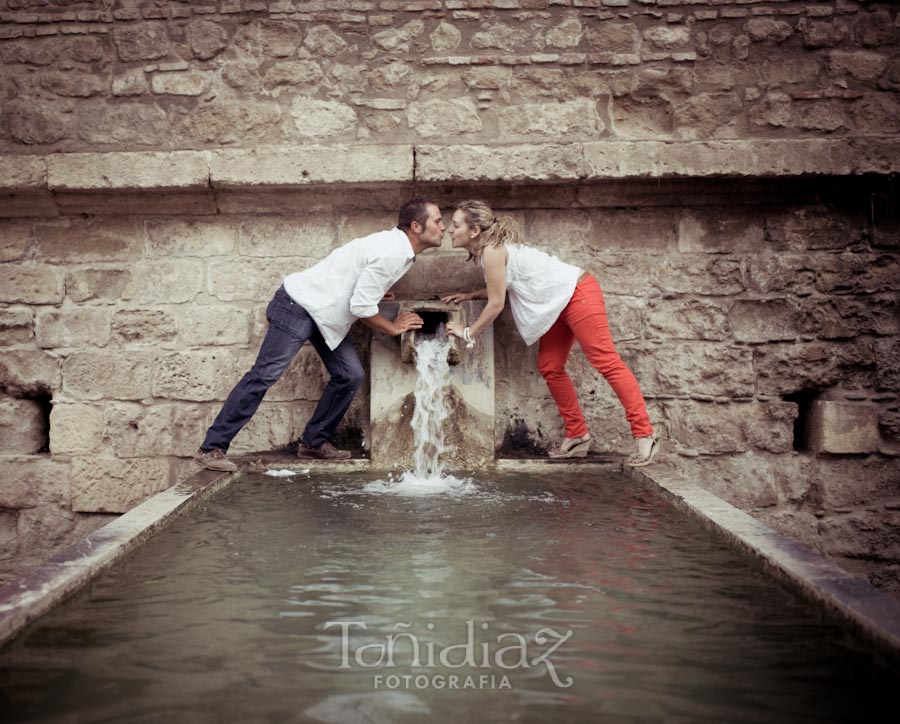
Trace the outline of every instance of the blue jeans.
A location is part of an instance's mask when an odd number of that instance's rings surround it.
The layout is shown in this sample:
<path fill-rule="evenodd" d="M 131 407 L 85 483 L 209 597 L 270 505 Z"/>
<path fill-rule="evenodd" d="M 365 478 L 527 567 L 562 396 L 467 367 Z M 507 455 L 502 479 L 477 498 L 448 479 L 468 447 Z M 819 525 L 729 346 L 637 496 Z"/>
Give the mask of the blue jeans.
<path fill-rule="evenodd" d="M 268 305 L 266 311 L 269 327 L 253 367 L 239 382 L 229 395 L 201 445 L 203 451 L 214 449 L 227 450 L 232 440 L 254 415 L 267 391 L 280 377 L 307 340 L 312 343 L 331 376 L 300 440 L 306 445 L 316 448 L 329 439 L 347 410 L 364 379 L 365 373 L 349 335 L 333 350 L 329 349 L 315 323 L 305 309 L 292 300 L 282 286 Z"/>

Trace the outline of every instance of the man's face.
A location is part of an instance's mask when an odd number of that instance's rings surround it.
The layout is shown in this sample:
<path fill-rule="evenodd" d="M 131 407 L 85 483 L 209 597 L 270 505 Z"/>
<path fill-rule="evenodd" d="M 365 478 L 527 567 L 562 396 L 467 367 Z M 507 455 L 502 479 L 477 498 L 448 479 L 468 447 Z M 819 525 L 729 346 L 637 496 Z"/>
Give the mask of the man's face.
<path fill-rule="evenodd" d="M 440 247 L 442 243 L 445 229 L 445 225 L 442 218 L 440 209 L 434 205 L 430 204 L 427 206 L 428 212 L 428 218 L 424 227 L 419 236 L 422 243 L 429 247 Z"/>

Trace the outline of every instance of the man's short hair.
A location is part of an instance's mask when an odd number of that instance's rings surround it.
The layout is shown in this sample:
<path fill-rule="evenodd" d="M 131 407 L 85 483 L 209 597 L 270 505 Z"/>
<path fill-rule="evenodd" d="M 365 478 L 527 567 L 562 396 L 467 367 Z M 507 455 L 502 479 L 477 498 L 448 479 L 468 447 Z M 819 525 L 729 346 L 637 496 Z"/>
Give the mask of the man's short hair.
<path fill-rule="evenodd" d="M 400 207 L 397 226 L 402 230 L 409 230 L 413 221 L 418 222 L 424 228 L 429 217 L 428 205 L 437 205 L 428 199 L 417 197 L 407 201 Z"/>

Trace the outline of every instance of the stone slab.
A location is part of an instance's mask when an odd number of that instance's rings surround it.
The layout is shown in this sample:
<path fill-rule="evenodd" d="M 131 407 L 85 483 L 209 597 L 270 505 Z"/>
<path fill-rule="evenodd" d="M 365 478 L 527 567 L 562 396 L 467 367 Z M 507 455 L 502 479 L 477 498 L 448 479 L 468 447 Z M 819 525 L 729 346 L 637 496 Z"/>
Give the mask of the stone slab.
<path fill-rule="evenodd" d="M 186 151 L 168 152 L 132 152 L 55 154 L 46 158 L 47 170 L 47 186 L 54 191 L 74 191 L 207 188 L 209 180 L 208 158 L 206 152 Z"/>
<path fill-rule="evenodd" d="M 210 182 L 214 188 L 255 187 L 286 187 L 330 183 L 348 183 L 355 184 L 411 182 L 413 170 L 413 148 L 403 145 L 381 146 L 357 146 L 335 145 L 331 146 L 306 146 L 302 147 L 220 150 L 211 152 L 210 171 Z"/>

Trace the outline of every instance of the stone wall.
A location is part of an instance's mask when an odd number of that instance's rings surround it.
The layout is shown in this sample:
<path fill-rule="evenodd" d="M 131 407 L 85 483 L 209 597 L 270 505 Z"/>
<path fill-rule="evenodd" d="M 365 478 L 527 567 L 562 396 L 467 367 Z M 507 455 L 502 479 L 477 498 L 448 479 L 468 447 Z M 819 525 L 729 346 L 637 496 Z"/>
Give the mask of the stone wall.
<path fill-rule="evenodd" d="M 890 2 L 755 0 L 209 0 L 199 2 L 6 0 L 0 3 L 0 59 L 3 63 L 0 149 L 183 149 L 225 144 L 251 147 L 325 142 L 506 142 L 539 140 L 764 138 L 885 135 L 900 131 L 900 61 L 896 7 Z"/>
<path fill-rule="evenodd" d="M 900 166 L 898 11 L 894 3 L 721 0 L 393 0 L 164 2 L 0 0 L 0 543 L 0 579 L 195 470 L 189 459 L 227 391 L 251 362 L 265 328 L 264 305 L 285 272 L 306 267 L 349 238 L 392 224 L 398 203 L 416 192 L 446 203 L 478 195 L 520 219 L 531 242 L 596 272 L 605 291 L 616 344 L 642 384 L 654 421 L 667 440 L 664 463 L 891 590 L 900 590 L 900 368 L 897 171 Z M 497 446 L 508 453 L 539 449 L 560 436 L 561 426 L 534 362 L 505 313 L 496 323 Z M 234 445 L 237 452 L 279 448 L 297 438 L 325 379 L 316 356 L 305 350 Z M 598 449 L 627 450 L 629 430 L 609 389 L 576 352 L 570 362 Z M 424 255 L 397 290 L 410 298 L 476 285 L 477 269 L 448 251 Z M 339 434 L 356 446 L 368 441 L 368 390 L 362 389 Z M 368 331 L 353 332 L 361 351 L 368 348 Z"/>

